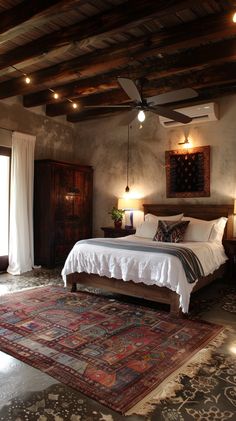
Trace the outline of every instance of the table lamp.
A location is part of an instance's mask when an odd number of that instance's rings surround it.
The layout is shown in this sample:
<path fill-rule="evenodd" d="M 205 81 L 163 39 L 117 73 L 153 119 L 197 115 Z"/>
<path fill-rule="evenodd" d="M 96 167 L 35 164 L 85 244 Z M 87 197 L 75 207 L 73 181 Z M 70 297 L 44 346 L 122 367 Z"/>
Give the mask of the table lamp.
<path fill-rule="evenodd" d="M 138 210 L 140 210 L 141 206 L 141 202 L 140 199 L 130 198 L 119 198 L 118 201 L 118 209 L 122 209 L 126 211 L 129 211 L 129 217 L 130 221 L 129 225 L 125 225 L 126 230 L 127 229 L 129 229 L 133 228 L 133 211 Z"/>

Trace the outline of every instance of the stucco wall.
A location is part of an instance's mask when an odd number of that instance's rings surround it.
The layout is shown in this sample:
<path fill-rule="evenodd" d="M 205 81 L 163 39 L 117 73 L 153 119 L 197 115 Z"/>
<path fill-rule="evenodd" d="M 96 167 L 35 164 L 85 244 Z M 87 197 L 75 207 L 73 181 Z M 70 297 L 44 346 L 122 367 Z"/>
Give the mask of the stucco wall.
<path fill-rule="evenodd" d="M 236 96 L 229 96 L 217 100 L 220 111 L 220 120 L 214 122 L 190 125 L 166 129 L 159 124 L 158 117 L 152 114 L 148 115 L 142 130 L 137 123 L 133 123 L 130 133 L 130 158 L 129 187 L 136 196 L 143 198 L 143 202 L 150 203 L 174 203 L 178 202 L 201 203 L 232 203 L 236 195 Z M 117 204 L 117 198 L 123 196 L 126 183 L 127 125 L 123 126 L 124 115 L 106 118 L 76 124 L 76 138 L 75 149 L 76 155 L 81 162 L 92 165 L 94 169 L 94 235 L 98 236 L 102 234 L 100 227 L 112 223 L 108 212 L 112 206 Z M 192 139 L 192 147 L 210 145 L 211 151 L 210 177 L 211 195 L 205 198 L 179 199 L 166 198 L 165 150 L 180 149 L 178 142 L 184 140 L 184 133 Z"/>
<path fill-rule="evenodd" d="M 9 145 L 11 142 L 11 131 L 25 132 L 36 136 L 35 153 L 35 159 L 46 159 L 48 158 L 57 160 L 73 162 L 76 161 L 76 157 L 74 153 L 74 145 L 75 137 L 73 125 L 65 122 L 57 121 L 56 119 L 48 118 L 43 114 L 25 109 L 17 99 L 13 99 L 12 101 L 0 101 L 0 145 L 5 146 Z"/>
<path fill-rule="evenodd" d="M 123 196 L 126 183 L 127 135 L 127 125 L 124 125 L 124 115 L 83 122 L 74 125 L 47 117 L 42 113 L 36 113 L 23 108 L 19 101 L 11 103 L 0 101 L 0 145 L 5 145 L 9 143 L 11 138 L 11 129 L 36 135 L 35 159 L 41 159 L 46 158 L 92 165 L 94 169 L 94 236 L 102 236 L 101 225 L 111 225 L 112 222 L 108 213 L 112 206 L 117 204 L 117 198 Z M 147 203 L 166 203 L 185 202 L 187 199 L 166 199 L 165 158 L 165 151 L 179 148 L 178 142 L 184 139 L 184 131 L 192 140 L 192 146 L 211 145 L 211 196 L 207 198 L 188 199 L 192 203 L 231 203 L 236 196 L 236 100 L 236 96 L 229 96 L 218 100 L 220 111 L 220 120 L 215 122 L 191 125 L 166 129 L 160 125 L 157 117 L 149 113 L 141 131 L 138 124 L 134 122 L 130 131 L 130 156 L 129 185 L 132 193 Z M 135 223 L 142 217 L 138 213 Z"/>

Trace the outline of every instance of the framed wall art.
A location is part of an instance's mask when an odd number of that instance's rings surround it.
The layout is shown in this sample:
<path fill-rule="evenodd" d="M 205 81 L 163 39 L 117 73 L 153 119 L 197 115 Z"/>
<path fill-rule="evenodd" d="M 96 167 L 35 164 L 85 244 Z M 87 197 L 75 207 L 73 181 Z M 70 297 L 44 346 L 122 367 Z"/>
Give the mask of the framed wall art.
<path fill-rule="evenodd" d="M 204 146 L 188 149 L 174 150 L 165 152 L 166 170 L 166 191 L 167 197 L 183 198 L 198 197 L 203 197 L 210 196 L 210 146 Z"/>

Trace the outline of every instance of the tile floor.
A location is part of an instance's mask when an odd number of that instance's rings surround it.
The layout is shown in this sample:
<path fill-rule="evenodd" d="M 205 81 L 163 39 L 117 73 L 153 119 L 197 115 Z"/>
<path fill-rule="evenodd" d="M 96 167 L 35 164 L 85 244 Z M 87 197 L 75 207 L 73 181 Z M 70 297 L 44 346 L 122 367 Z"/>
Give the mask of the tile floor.
<path fill-rule="evenodd" d="M 202 363 L 194 376 L 183 374 L 179 379 L 179 390 L 176 391 L 176 395 L 165 399 L 149 407 L 143 415 L 137 415 L 123 416 L 114 412 L 74 390 L 64 385 L 47 375 L 0 351 L 0 420 L 15 421 L 105 421 L 153 421 L 236 420 L 236 289 L 234 283 L 220 280 L 194 296 L 192 305 L 191 314 L 200 318 L 224 325 L 226 329 L 226 336 L 224 342 L 219 348 L 213 349 L 211 359 L 207 362 Z M 44 285 L 64 285 L 60 276 L 60 269 L 48 270 L 46 268 L 32 271 L 20 276 L 14 276 L 7 274 L 0 274 L 0 296 L 6 293 Z"/>

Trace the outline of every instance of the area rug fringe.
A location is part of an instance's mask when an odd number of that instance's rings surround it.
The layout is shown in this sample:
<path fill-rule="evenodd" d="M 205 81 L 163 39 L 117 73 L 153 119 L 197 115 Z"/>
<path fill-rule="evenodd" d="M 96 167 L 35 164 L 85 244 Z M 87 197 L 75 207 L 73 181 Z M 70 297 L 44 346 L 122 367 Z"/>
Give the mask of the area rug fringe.
<path fill-rule="evenodd" d="M 212 351 L 217 348 L 221 346 L 224 341 L 226 337 L 225 329 L 219 333 L 206 347 L 199 351 L 183 365 L 164 380 L 160 385 L 147 395 L 139 402 L 125 413 L 126 417 L 127 416 L 135 414 L 140 415 L 147 415 L 152 412 L 156 404 L 165 399 L 171 397 L 175 396 L 177 392 L 183 388 L 183 386 L 180 382 L 181 376 L 186 375 L 191 378 L 194 377 L 200 368 L 201 365 L 210 361 L 212 355 Z"/>

